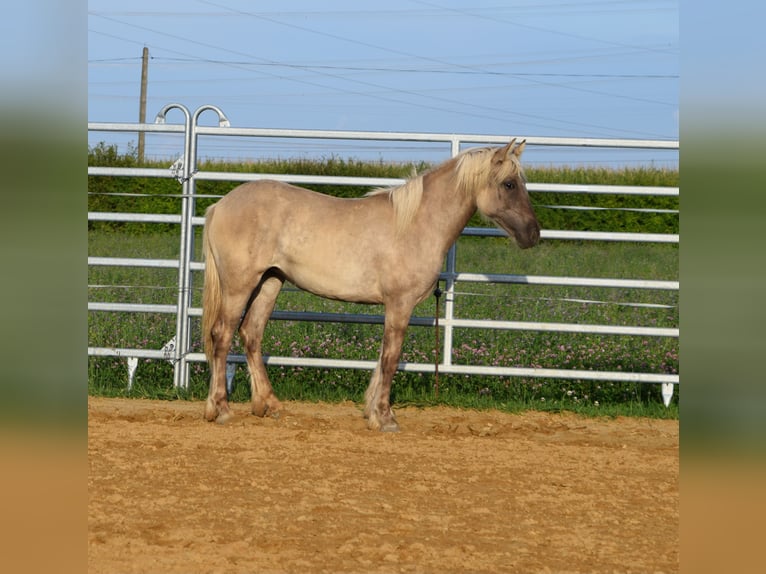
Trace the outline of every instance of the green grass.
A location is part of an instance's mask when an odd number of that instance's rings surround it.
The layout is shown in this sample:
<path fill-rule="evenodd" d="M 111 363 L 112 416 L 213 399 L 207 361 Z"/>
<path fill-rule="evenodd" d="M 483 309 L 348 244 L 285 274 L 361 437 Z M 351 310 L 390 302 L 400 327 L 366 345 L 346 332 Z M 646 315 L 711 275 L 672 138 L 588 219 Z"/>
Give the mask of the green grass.
<path fill-rule="evenodd" d="M 468 408 L 567 410 L 588 414 L 678 417 L 678 391 L 669 410 L 662 405 L 659 385 L 495 377 L 440 375 L 438 399 L 435 394 L 433 374 L 397 373 L 392 396 L 396 404 L 430 405 L 443 404 Z M 678 292 L 521 285 L 495 285 L 459 283 L 455 303 L 456 317 L 467 318 L 678 327 Z M 463 329 L 455 331 L 453 363 L 678 373 L 678 343 L 676 339 Z M 543 242 L 534 249 L 521 251 L 505 239 L 464 237 L 458 243 L 458 271 L 495 273 L 674 280 L 678 277 L 678 250 L 676 245 L 570 242 Z M 265 335 L 264 352 L 278 356 L 302 356 L 376 360 L 379 349 L 381 326 L 282 321 L 270 321 Z M 279 398 L 318 401 L 362 400 L 370 374 L 366 371 L 268 367 Z M 176 270 L 89 267 L 89 285 L 118 285 L 89 289 L 89 300 L 174 304 L 176 297 Z M 89 345 L 158 349 L 176 332 L 174 315 L 91 312 L 89 316 Z M 127 230 L 89 232 L 89 256 L 177 258 L 179 238 L 171 233 L 137 233 Z M 161 398 L 200 398 L 206 396 L 208 372 L 205 363 L 192 363 L 188 392 L 172 388 L 172 366 L 165 361 L 141 360 L 130 395 Z M 89 358 L 89 394 L 126 397 L 127 370 L 123 358 Z M 382 314 L 382 308 L 321 299 L 288 287 L 278 299 L 277 309 Z M 403 361 L 432 362 L 434 355 L 434 329 L 410 327 L 403 349 Z M 249 401 L 249 385 L 243 364 L 237 369 L 234 401 Z M 430 298 L 415 309 L 414 316 L 434 316 L 434 298 Z M 195 273 L 193 303 L 200 306 L 202 277 Z M 663 304 L 669 308 L 628 307 L 623 302 Z M 199 324 L 193 324 L 194 351 L 200 350 Z M 602 304 L 586 304 L 566 299 L 600 300 Z"/>

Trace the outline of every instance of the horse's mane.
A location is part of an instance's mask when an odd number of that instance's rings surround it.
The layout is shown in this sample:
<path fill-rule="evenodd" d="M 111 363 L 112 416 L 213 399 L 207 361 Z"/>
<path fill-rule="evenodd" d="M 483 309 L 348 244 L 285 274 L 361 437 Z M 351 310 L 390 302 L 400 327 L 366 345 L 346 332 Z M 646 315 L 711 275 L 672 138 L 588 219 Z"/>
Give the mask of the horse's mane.
<path fill-rule="evenodd" d="M 413 168 L 412 176 L 403 185 L 392 187 L 375 189 L 367 193 L 366 196 L 384 195 L 387 194 L 394 208 L 397 234 L 401 233 L 407 228 L 414 218 L 422 199 L 423 191 L 423 177 L 425 174 L 417 175 L 415 168 Z"/>
<path fill-rule="evenodd" d="M 485 147 L 469 149 L 434 168 L 418 175 L 413 168 L 413 175 L 403 185 L 372 190 L 365 196 L 388 195 L 394 209 L 397 233 L 402 233 L 410 224 L 414 218 L 422 200 L 423 190 L 423 178 L 428 173 L 451 167 L 454 180 L 454 187 L 459 193 L 472 194 L 478 189 L 489 184 L 491 179 L 495 181 L 519 174 L 522 170 L 517 157 L 513 154 L 508 154 L 502 163 L 496 164 L 492 161 L 498 148 Z"/>

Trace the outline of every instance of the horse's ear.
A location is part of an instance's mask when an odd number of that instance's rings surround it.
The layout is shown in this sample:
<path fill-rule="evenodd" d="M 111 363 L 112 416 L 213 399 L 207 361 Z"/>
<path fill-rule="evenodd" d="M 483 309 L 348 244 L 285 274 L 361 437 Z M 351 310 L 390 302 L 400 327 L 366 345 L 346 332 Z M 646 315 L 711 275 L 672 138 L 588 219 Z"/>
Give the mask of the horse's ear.
<path fill-rule="evenodd" d="M 516 138 L 513 138 L 507 145 L 500 149 L 496 151 L 493 157 L 494 162 L 498 163 L 502 163 L 511 152 L 513 148 Z"/>
<path fill-rule="evenodd" d="M 524 149 L 526 144 L 526 140 L 522 140 L 512 151 L 512 152 L 517 158 L 520 157 Z"/>

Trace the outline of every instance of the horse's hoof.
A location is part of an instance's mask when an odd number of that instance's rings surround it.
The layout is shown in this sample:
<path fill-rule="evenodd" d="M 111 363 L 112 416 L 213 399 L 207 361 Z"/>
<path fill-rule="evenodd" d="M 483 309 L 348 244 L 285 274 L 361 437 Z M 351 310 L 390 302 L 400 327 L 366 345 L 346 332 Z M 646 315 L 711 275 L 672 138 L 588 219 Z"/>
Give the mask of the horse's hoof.
<path fill-rule="evenodd" d="M 254 416 L 260 417 L 264 417 L 269 409 L 266 401 L 259 397 L 254 397 L 252 401 L 251 411 Z"/>
<path fill-rule="evenodd" d="M 209 422 L 211 422 L 215 420 L 218 414 L 218 410 L 213 402 L 208 401 L 205 406 L 204 415 L 204 419 Z"/>
<path fill-rule="evenodd" d="M 278 418 L 281 407 L 281 403 L 273 396 L 269 398 L 265 399 L 255 396 L 252 401 L 251 410 L 253 415 L 260 417 L 264 417 L 268 415 L 274 418 Z"/>
<path fill-rule="evenodd" d="M 234 418 L 233 414 L 230 412 L 221 412 L 215 420 L 217 424 L 223 425 L 230 421 L 230 420 Z"/>
<path fill-rule="evenodd" d="M 382 418 L 373 410 L 367 420 L 367 426 L 369 430 L 384 432 L 398 432 L 400 428 L 392 412 L 388 417 Z"/>
<path fill-rule="evenodd" d="M 390 421 L 380 426 L 380 432 L 400 432 L 400 427 L 396 421 Z"/>

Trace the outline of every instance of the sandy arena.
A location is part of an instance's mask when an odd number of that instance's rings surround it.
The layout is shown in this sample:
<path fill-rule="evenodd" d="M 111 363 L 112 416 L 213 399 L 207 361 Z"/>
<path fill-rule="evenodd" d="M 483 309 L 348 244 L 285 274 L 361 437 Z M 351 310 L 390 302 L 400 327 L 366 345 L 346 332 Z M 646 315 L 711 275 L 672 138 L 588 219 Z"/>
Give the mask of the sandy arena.
<path fill-rule="evenodd" d="M 260 419 L 249 414 L 249 404 L 233 404 L 237 419 L 225 426 L 204 422 L 202 403 L 92 398 L 88 402 L 88 454 L 89 460 L 88 547 L 89 573 L 235 573 L 276 572 L 573 573 L 670 573 L 679 571 L 679 421 L 636 419 L 589 419 L 565 414 L 477 412 L 443 408 L 396 408 L 402 431 L 394 435 L 367 431 L 359 406 L 285 402 L 281 417 Z"/>

